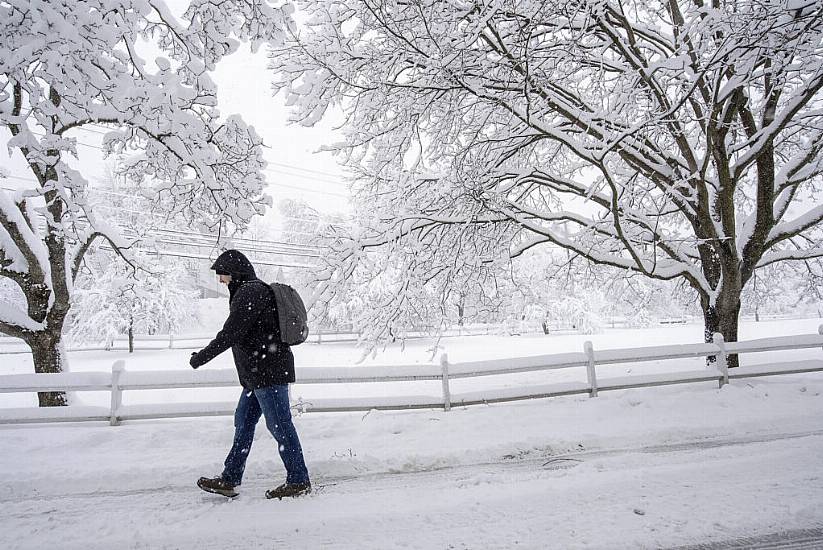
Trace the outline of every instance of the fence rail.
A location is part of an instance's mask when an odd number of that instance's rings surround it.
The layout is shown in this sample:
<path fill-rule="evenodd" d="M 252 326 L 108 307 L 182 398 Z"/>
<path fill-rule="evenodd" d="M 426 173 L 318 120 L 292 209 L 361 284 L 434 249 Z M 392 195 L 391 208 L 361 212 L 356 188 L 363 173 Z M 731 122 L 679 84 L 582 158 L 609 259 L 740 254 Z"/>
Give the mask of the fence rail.
<path fill-rule="evenodd" d="M 707 343 L 601 350 L 595 350 L 590 342 L 585 342 L 583 353 L 568 353 L 529 357 L 452 363 L 444 353 L 437 364 L 415 365 L 320 367 L 298 370 L 297 384 L 344 384 L 380 382 L 441 381 L 441 395 L 407 395 L 360 398 L 325 398 L 307 402 L 299 401 L 294 405 L 300 412 L 326 412 L 436 408 L 448 410 L 454 405 L 472 405 L 580 394 L 596 397 L 603 391 L 699 382 L 717 382 L 721 388 L 732 379 L 823 371 L 823 357 L 796 361 L 774 362 L 740 367 L 729 373 L 727 356 L 735 354 L 819 348 L 823 347 L 823 324 L 817 334 L 760 339 L 726 344 L 720 334 L 715 334 L 713 343 Z M 111 393 L 110 407 L 75 406 L 40 408 L 0 408 L 0 423 L 14 423 L 68 421 L 107 421 L 114 426 L 124 420 L 233 414 L 235 403 L 163 403 L 139 405 L 123 405 L 122 392 L 163 389 L 229 387 L 239 385 L 235 371 L 230 369 L 187 371 L 127 371 L 123 359 L 113 363 L 111 372 L 0 375 L 0 393 L 56 391 L 107 391 Z M 545 384 L 457 393 L 452 391 L 450 380 L 572 368 L 584 369 L 586 381 Z M 598 366 L 688 358 L 715 357 L 713 365 L 695 370 L 601 378 L 597 371 Z"/>

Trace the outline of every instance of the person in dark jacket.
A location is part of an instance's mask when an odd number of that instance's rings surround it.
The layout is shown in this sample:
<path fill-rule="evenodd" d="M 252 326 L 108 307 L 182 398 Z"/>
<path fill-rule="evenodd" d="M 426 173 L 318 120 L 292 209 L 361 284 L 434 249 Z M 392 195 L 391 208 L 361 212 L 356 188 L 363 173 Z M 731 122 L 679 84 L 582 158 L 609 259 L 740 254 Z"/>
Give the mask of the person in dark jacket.
<path fill-rule="evenodd" d="M 311 484 L 298 435 L 292 421 L 289 401 L 288 384 L 295 381 L 294 358 L 289 346 L 281 342 L 273 292 L 267 284 L 257 278 L 251 262 L 238 250 L 227 250 L 218 257 L 211 268 L 219 276 L 220 282 L 228 285 L 230 310 L 229 315 L 222 329 L 206 347 L 191 355 L 190 364 L 195 370 L 231 347 L 239 379 L 243 389 L 234 416 L 235 433 L 232 447 L 225 461 L 223 473 L 217 478 L 201 477 L 196 484 L 205 491 L 232 497 L 238 494 L 236 488 L 241 484 L 245 466 L 253 441 L 256 425 L 262 414 L 269 430 L 277 441 L 280 455 L 287 473 L 286 483 L 266 492 L 267 498 L 281 498 L 285 496 L 297 496 L 311 491 Z"/>

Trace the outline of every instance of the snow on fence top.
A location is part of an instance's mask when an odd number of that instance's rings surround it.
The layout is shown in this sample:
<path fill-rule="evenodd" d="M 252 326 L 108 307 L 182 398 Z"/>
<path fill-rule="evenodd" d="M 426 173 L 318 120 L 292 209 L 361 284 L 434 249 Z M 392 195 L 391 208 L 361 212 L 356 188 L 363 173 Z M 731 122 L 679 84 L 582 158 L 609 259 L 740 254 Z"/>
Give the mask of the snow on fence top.
<path fill-rule="evenodd" d="M 534 371 L 539 370 L 548 370 L 587 366 L 588 358 L 585 353 L 562 353 L 560 354 L 510 358 L 497 360 L 475 361 L 463 362 L 449 365 L 449 375 L 453 378 L 471 377 Z M 717 351 L 716 347 L 711 350 L 712 354 Z"/>
<path fill-rule="evenodd" d="M 590 342 L 586 342 L 583 353 L 568 353 L 453 363 L 443 354 L 438 364 L 368 366 L 310 367 L 297 370 L 297 384 L 321 384 L 422 381 L 440 381 L 443 387 L 441 396 L 399 395 L 353 398 L 325 398 L 299 402 L 294 406 L 303 412 L 360 411 L 373 409 L 450 408 L 452 403 L 467 405 L 587 393 L 594 398 L 600 391 L 696 382 L 716 381 L 722 387 L 731 378 L 823 371 L 823 355 L 809 359 L 745 366 L 728 373 L 726 358 L 731 353 L 746 353 L 823 347 L 823 324 L 817 334 L 768 338 L 726 344 L 718 333 L 713 343 L 656 346 L 594 351 Z M 162 371 L 128 371 L 122 360 L 115 363 L 111 372 L 0 375 L 0 393 L 50 391 L 111 391 L 111 408 L 75 406 L 42 409 L 36 408 L 0 409 L 0 423 L 94 420 L 108 420 L 114 425 L 125 419 L 136 419 L 233 414 L 234 403 L 164 403 L 122 406 L 122 391 L 161 389 L 227 387 L 239 385 L 236 371 L 229 369 L 213 369 Z M 586 382 L 579 381 L 478 390 L 455 394 L 451 392 L 450 379 L 479 377 L 571 368 L 585 369 Z M 712 355 L 718 359 L 709 366 L 698 370 L 640 374 L 615 377 L 598 377 L 597 366 L 699 357 Z"/>
<path fill-rule="evenodd" d="M 624 363 L 630 361 L 647 361 L 686 358 L 717 355 L 718 351 L 718 345 L 711 343 L 653 346 L 638 348 L 631 348 L 595 351 L 594 356 L 595 362 L 599 364 L 607 364 Z"/>
<path fill-rule="evenodd" d="M 739 342 L 730 342 L 725 344 L 728 353 L 744 353 L 766 351 L 773 351 L 810 348 L 820 346 L 820 335 L 798 335 L 792 336 L 765 338 Z M 823 325 L 821 325 L 820 330 L 823 334 Z"/>
<path fill-rule="evenodd" d="M 22 392 L 53 391 L 103 391 L 110 390 L 112 386 L 112 374 L 108 372 L 69 372 L 65 373 L 23 374 L 4 375 L 0 377 L 0 393 Z"/>

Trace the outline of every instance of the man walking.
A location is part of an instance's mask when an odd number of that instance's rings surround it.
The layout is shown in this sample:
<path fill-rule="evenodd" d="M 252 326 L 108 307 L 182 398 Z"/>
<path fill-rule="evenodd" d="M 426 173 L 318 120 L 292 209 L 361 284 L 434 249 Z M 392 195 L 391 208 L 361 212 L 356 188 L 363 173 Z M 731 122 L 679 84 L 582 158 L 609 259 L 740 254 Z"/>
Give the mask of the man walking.
<path fill-rule="evenodd" d="M 243 389 L 234 416 L 235 435 L 232 447 L 225 461 L 223 473 L 217 478 L 201 477 L 196 484 L 205 491 L 233 497 L 238 494 L 236 489 L 241 483 L 245 466 L 252 445 L 256 425 L 261 415 L 265 417 L 266 426 L 277 441 L 280 455 L 287 473 L 285 483 L 265 493 L 267 498 L 279 498 L 302 495 L 311 492 L 311 485 L 297 432 L 292 421 L 289 403 L 288 384 L 294 382 L 294 359 L 290 347 L 281 341 L 273 291 L 267 284 L 257 278 L 253 266 L 243 254 L 236 250 L 227 250 L 218 257 L 211 268 L 219 277 L 220 282 L 228 285 L 230 313 L 222 329 L 206 347 L 191 356 L 190 365 L 196 369 L 231 347 L 239 379 Z"/>

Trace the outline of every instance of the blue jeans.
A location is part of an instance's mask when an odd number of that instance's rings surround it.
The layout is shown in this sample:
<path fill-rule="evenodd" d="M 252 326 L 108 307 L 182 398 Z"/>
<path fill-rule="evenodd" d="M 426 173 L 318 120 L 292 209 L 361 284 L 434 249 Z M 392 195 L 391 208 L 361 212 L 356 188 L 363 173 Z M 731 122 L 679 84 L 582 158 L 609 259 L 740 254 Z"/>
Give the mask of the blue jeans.
<path fill-rule="evenodd" d="M 305 464 L 299 439 L 291 415 L 288 392 L 288 385 L 275 385 L 269 387 L 253 390 L 244 389 L 237 405 L 234 418 L 235 432 L 233 445 L 225 461 L 225 466 L 222 476 L 225 480 L 237 486 L 241 483 L 246 463 L 253 441 L 256 424 L 263 414 L 267 427 L 277 441 L 279 453 L 287 472 L 286 483 L 304 483 L 309 481 L 309 475 Z"/>

